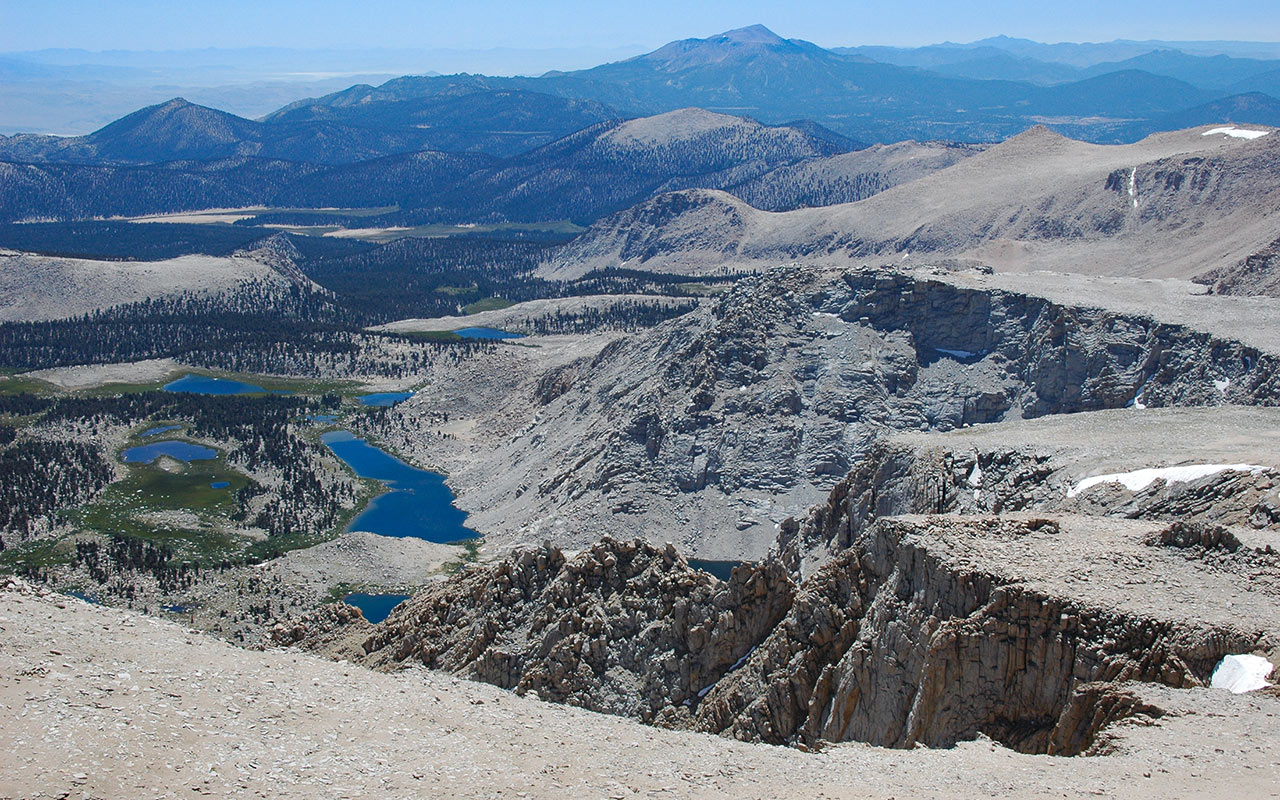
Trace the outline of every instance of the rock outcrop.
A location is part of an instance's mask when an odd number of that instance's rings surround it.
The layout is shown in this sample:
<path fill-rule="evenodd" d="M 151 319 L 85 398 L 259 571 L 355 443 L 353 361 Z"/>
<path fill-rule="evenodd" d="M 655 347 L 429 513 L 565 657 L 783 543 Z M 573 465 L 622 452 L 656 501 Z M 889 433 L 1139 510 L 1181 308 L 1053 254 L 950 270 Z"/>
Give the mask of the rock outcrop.
<path fill-rule="evenodd" d="M 1062 430 L 1036 429 L 1043 439 L 1036 445 L 1006 446 L 1001 436 L 985 442 L 981 430 L 966 437 L 896 437 L 877 442 L 832 491 L 825 503 L 815 506 L 805 518 L 783 520 L 774 551 L 795 575 L 808 575 L 832 557 L 852 546 L 878 518 L 909 514 L 1002 514 L 1010 512 L 1075 513 L 1131 519 L 1157 520 L 1195 526 L 1232 526 L 1265 531 L 1280 531 L 1280 505 L 1275 496 L 1277 469 L 1223 470 L 1185 481 L 1156 480 L 1134 491 L 1117 482 L 1103 482 L 1074 494 L 1074 481 L 1067 475 L 1080 468 L 1059 439 Z M 1076 426 L 1121 422 L 1111 419 L 1077 421 Z M 1153 455 L 1150 451 L 1135 452 L 1138 465 Z M 1065 419 L 1054 429 L 1071 426 Z"/>
<path fill-rule="evenodd" d="M 797 586 L 779 561 L 736 567 L 727 583 L 691 569 L 674 549 L 606 539 L 572 557 L 549 545 L 516 553 L 496 564 L 474 567 L 418 595 L 377 626 L 360 628 L 362 654 L 330 643 L 355 641 L 353 634 L 334 634 L 330 612 L 312 634 L 305 625 L 281 628 L 284 638 L 386 669 L 417 663 L 557 701 L 671 727 L 711 731 L 745 740 L 813 747 L 824 741 L 856 740 L 891 747 L 945 747 L 983 734 L 1020 751 L 1069 755 L 1105 750 L 1097 735 L 1120 716 L 1161 714 L 1124 687 L 1135 680 L 1177 688 L 1205 686 L 1216 663 L 1227 653 L 1280 653 L 1280 603 L 1274 590 L 1280 569 L 1271 553 L 1255 552 L 1219 530 L 1070 516 L 963 517 L 941 516 L 879 518 L 859 531 L 846 548 Z M 852 509 L 844 483 L 828 505 L 804 525 L 830 529 Z"/>
<path fill-rule="evenodd" d="M 694 569 L 669 545 L 661 549 L 638 541 L 624 542 L 607 539 L 570 557 L 550 545 L 520 552 L 493 565 L 468 567 L 445 584 L 424 590 L 373 629 L 363 645 L 367 665 L 386 667 L 415 662 L 559 702 L 653 722 L 666 707 L 695 702 L 700 693 L 723 676 L 778 623 L 790 606 L 795 587 L 778 564 L 737 567 L 727 583 Z"/>
<path fill-rule="evenodd" d="M 884 519 L 869 528 L 844 555 L 829 562 L 805 582 L 788 617 L 735 673 L 716 685 L 692 715 L 696 728 L 777 743 L 855 740 L 893 747 L 948 746 L 981 733 L 1018 750 L 1071 755 L 1086 751 L 1103 725 L 1132 709 L 1111 692 L 1125 681 L 1155 682 L 1175 687 L 1204 686 L 1216 662 L 1228 652 L 1246 652 L 1278 641 L 1259 631 L 1133 614 L 1070 592 L 1046 591 L 995 563 L 985 569 L 960 552 L 971 547 L 998 552 L 1008 543 L 1028 536 L 1069 548 L 1072 538 L 1051 519 L 936 518 L 920 520 Z M 1112 706 L 1102 714 L 1094 707 L 1104 695 Z"/>
<path fill-rule="evenodd" d="M 886 435 L 908 431 L 947 431 L 984 423 L 1132 406 L 1147 408 L 1231 404 L 1274 405 L 1280 394 L 1280 365 L 1273 354 L 1238 340 L 1128 312 L 1076 306 L 1003 287 L 974 288 L 947 277 L 869 269 L 826 274 L 800 268 L 785 268 L 739 281 L 725 297 L 632 338 L 610 344 L 594 357 L 550 373 L 497 413 L 491 427 L 523 414 L 529 424 L 447 467 L 460 499 L 495 544 L 551 540 L 560 545 L 584 546 L 604 533 L 664 541 L 673 527 L 682 530 L 681 549 L 718 558 L 761 558 L 775 536 L 773 525 L 820 501 Z M 1033 480 L 1040 469 L 1016 454 L 1006 467 Z M 1000 496 L 1001 508 L 1020 508 L 1019 490 Z M 413 453 L 411 432 L 391 444 Z M 412 432 L 416 420 L 406 418 L 402 430 Z M 392 412 L 411 418 L 413 407 Z"/>

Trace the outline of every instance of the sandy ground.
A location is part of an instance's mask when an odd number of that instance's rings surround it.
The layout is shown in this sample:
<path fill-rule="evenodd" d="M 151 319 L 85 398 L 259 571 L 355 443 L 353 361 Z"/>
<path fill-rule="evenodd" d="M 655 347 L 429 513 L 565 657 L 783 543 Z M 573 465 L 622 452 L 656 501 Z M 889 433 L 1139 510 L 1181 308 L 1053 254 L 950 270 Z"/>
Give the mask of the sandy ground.
<path fill-rule="evenodd" d="M 460 546 L 431 543 L 420 539 L 390 537 L 354 530 L 317 546 L 292 551 L 261 566 L 264 576 L 279 575 L 291 585 L 310 585 L 322 596 L 331 586 L 340 584 L 387 587 L 408 587 L 420 585 L 438 572 L 447 562 L 463 560 L 466 551 Z"/>
<path fill-rule="evenodd" d="M 1159 279 L 1125 278 L 1049 272 L 983 274 L 975 271 L 935 272 L 927 268 L 915 270 L 916 278 L 935 278 L 955 285 L 983 290 L 998 289 L 1042 297 L 1061 305 L 1102 308 L 1117 313 L 1151 317 L 1161 322 L 1183 326 L 1240 341 L 1269 352 L 1280 352 L 1280 306 L 1274 298 L 1210 295 L 1206 286 L 1179 279 Z"/>
<path fill-rule="evenodd" d="M 64 390 L 79 390 L 95 388 L 111 383 L 148 383 L 164 380 L 187 368 L 179 362 L 167 358 L 112 364 L 91 364 L 47 369 L 23 373 L 24 377 L 35 378 L 52 384 Z"/>
<path fill-rule="evenodd" d="M 0 797 L 150 798 L 206 795 L 246 797 L 716 797 L 1162 797 L 1231 798 L 1280 796 L 1280 723 L 1255 727 L 1259 719 L 1280 722 L 1280 697 L 1269 693 L 1232 696 L 1218 690 L 1152 690 L 1152 700 L 1170 712 L 1154 724 L 1119 728 L 1116 755 L 1071 759 L 1020 755 L 980 740 L 949 750 L 892 751 L 857 745 L 832 746 L 816 754 L 642 726 L 630 721 L 548 704 L 421 669 L 386 675 L 292 651 L 246 651 L 166 622 L 55 595 L 42 597 L 13 580 L 0 597 Z"/>

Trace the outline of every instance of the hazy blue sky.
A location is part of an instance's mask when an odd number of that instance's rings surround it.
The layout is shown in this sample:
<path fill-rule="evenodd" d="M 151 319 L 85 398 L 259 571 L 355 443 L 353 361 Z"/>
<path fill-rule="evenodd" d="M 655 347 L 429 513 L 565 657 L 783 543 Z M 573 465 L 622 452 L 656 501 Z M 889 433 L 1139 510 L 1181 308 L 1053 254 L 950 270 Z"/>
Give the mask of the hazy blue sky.
<path fill-rule="evenodd" d="M 203 0 L 0 0 L 0 51 L 61 47 L 93 49 L 180 49 L 202 47 L 278 46 L 300 48 L 352 46 L 488 48 L 492 47 L 555 48 L 635 46 L 646 49 L 673 39 L 707 35 L 759 21 L 786 37 L 807 39 L 825 46 L 865 44 L 922 44 L 945 40 L 966 41 L 1001 33 L 1047 41 L 1100 41 L 1114 39 L 1236 39 L 1270 41 L 1280 40 L 1280 4 L 1272 0 L 1209 3 L 1204 0 L 1059 0 L 1050 4 L 1031 0 L 907 0 L 903 2 L 772 0 L 632 0 L 628 1 L 532 0 L 527 2 L 376 0 Z"/>

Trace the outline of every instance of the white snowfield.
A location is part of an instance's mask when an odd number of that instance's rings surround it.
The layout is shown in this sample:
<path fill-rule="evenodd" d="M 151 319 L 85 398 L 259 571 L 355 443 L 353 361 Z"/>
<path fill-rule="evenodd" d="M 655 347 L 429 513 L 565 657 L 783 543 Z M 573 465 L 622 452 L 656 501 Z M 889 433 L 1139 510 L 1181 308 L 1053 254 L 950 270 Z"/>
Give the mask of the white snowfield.
<path fill-rule="evenodd" d="M 1255 475 L 1269 468 L 1261 465 L 1245 464 L 1203 464 L 1141 469 L 1132 472 L 1107 474 L 1086 478 L 1078 483 L 1066 493 L 1068 497 L 1074 497 L 1092 487 L 1104 483 L 1120 483 L 1130 491 L 1138 491 L 1146 487 L 1158 479 L 1163 479 L 1166 483 L 1187 482 L 1224 471 L 1233 471 L 1248 472 Z"/>
<path fill-rule="evenodd" d="M 1268 135 L 1271 131 L 1264 131 L 1244 129 L 1231 126 L 1225 126 L 1212 129 L 1203 133 L 1202 136 L 1208 136 L 1220 134 L 1234 138 L 1251 139 L 1256 139 Z"/>
<path fill-rule="evenodd" d="M 1253 655 L 1228 655 L 1216 666 L 1211 678 L 1211 688 L 1226 689 L 1236 695 L 1265 688 L 1271 685 L 1266 679 L 1275 669 L 1274 665 L 1264 657 Z"/>

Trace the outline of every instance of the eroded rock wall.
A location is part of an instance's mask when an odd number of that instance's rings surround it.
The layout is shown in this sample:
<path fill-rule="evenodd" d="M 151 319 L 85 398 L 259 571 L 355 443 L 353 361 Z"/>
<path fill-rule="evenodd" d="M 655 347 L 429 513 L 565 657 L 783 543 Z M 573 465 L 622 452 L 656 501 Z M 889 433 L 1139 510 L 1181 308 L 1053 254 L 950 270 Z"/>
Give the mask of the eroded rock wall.
<path fill-rule="evenodd" d="M 852 545 L 878 518 L 909 514 L 999 514 L 1024 511 L 1050 513 L 1065 512 L 1191 524 L 1234 525 L 1263 530 L 1280 530 L 1280 502 L 1276 498 L 1277 475 L 1275 470 L 1236 471 L 1224 470 L 1192 480 L 1169 483 L 1161 479 L 1133 492 L 1116 483 L 1103 483 L 1073 496 L 1073 482 L 1060 474 L 1067 459 L 1048 446 L 999 447 L 979 450 L 885 440 L 877 443 L 832 490 L 824 504 L 814 507 L 804 519 L 787 519 L 781 525 L 774 552 L 795 576 L 807 576 L 829 559 Z"/>
<path fill-rule="evenodd" d="M 673 548 L 607 539 L 570 557 L 550 545 L 521 552 L 490 566 L 469 567 L 444 585 L 425 590 L 376 627 L 364 643 L 367 664 L 386 667 L 415 662 L 559 702 L 651 721 L 666 707 L 695 701 L 699 692 L 719 679 L 776 625 L 790 607 L 795 587 L 779 564 L 737 567 L 727 583 L 691 568 Z"/>
<path fill-rule="evenodd" d="M 1259 633 L 1133 616 L 1045 592 L 980 568 L 956 569 L 930 547 L 932 537 L 974 535 L 995 540 L 1054 531 L 1053 521 L 939 518 L 925 525 L 887 518 L 868 528 L 844 555 L 829 562 L 805 582 L 789 615 L 741 668 L 716 685 L 697 708 L 692 723 L 696 728 L 775 743 L 857 740 L 893 747 L 948 746 L 983 733 L 1016 749 L 1073 755 L 1089 748 L 1100 726 L 1082 725 L 1087 697 L 1077 697 L 1089 684 L 1149 681 L 1176 687 L 1202 686 L 1222 654 L 1256 648 Z"/>
<path fill-rule="evenodd" d="M 1123 688 L 1131 680 L 1181 688 L 1203 686 L 1223 654 L 1276 650 L 1275 632 L 1233 615 L 1216 622 L 1191 610 L 1136 610 L 1116 601 L 1137 569 L 1158 577 L 1172 573 L 1152 559 L 1184 559 L 1183 550 L 1212 570 L 1277 573 L 1274 557 L 1241 556 L 1237 564 L 1206 560 L 1200 551 L 1230 550 L 1233 539 L 1212 531 L 1174 529 L 1126 544 L 1103 542 L 1089 560 L 1071 561 L 1081 543 L 1051 519 L 942 516 L 879 518 L 798 587 L 780 562 L 738 567 L 726 583 L 694 570 L 672 549 L 606 539 L 570 557 L 550 545 L 513 554 L 497 564 L 472 567 L 415 597 L 377 627 L 328 613 L 313 633 L 283 626 L 282 640 L 325 649 L 386 670 L 417 663 L 541 697 L 670 727 L 704 730 L 746 740 L 813 747 L 824 741 L 856 740 L 890 747 L 945 746 L 983 734 L 1021 751 L 1072 755 L 1090 751 L 1103 727 L 1126 713 L 1156 714 Z M 1133 566 L 1103 575 L 1113 557 Z M 350 646 L 355 633 L 363 637 L 359 652 Z M 1202 566 L 1183 568 L 1183 580 Z M 828 522 L 818 513 L 807 524 Z M 1043 566 L 1056 557 L 1067 565 Z"/>

